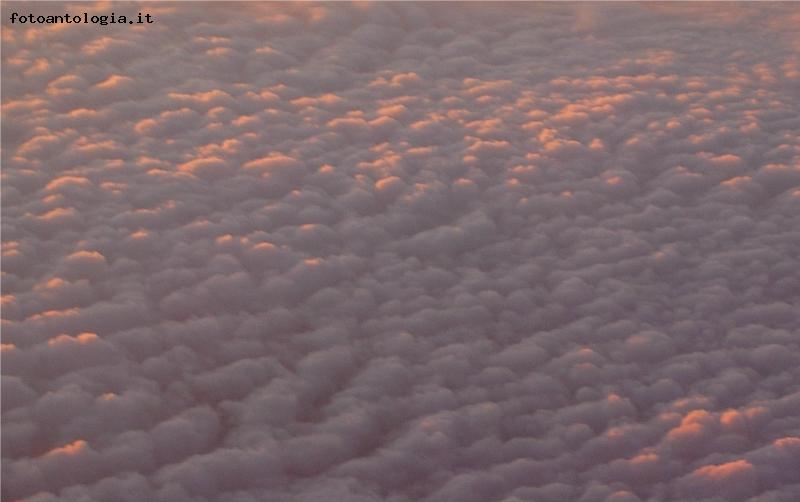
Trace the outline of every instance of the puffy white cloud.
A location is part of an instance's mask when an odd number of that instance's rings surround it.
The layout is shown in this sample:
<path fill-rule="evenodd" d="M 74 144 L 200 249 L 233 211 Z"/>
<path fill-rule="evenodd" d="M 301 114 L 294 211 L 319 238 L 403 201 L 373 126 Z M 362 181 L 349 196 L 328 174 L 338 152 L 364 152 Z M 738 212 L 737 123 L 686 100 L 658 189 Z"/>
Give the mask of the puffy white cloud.
<path fill-rule="evenodd" d="M 151 12 L 155 24 L 114 27 L 9 24 L 10 12 L 60 13 L 78 4 L 3 3 L 3 297 L 3 496 L 16 500 L 291 501 L 479 501 L 800 500 L 800 354 L 797 307 L 800 302 L 800 178 L 798 9 L 795 5 L 569 4 L 246 4 L 113 4 L 114 12 Z M 79 7 L 100 14 L 107 4 Z"/>

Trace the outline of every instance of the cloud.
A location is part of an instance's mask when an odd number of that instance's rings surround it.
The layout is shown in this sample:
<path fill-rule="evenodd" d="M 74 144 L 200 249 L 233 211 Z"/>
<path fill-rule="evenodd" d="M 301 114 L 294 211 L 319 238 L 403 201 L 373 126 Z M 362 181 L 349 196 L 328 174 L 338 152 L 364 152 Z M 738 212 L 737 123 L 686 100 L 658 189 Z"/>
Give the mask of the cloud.
<path fill-rule="evenodd" d="M 10 12 L 72 11 L 74 4 L 3 3 L 3 343 L 2 347 L 3 497 L 18 500 L 291 501 L 526 500 L 787 500 L 800 498 L 798 343 L 800 184 L 797 5 L 706 5 L 433 4 L 264 4 L 244 2 L 197 9 L 185 4 L 114 3 L 114 11 L 151 12 L 156 23 L 105 29 L 8 23 Z M 80 6 L 98 14 L 108 5 Z"/>

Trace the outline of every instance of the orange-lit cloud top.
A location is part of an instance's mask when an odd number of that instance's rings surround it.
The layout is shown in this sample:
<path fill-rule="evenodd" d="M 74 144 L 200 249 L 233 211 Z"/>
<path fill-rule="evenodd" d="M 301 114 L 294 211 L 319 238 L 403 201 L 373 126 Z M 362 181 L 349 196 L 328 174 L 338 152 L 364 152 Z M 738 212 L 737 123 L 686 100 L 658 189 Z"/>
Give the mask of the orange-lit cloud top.
<path fill-rule="evenodd" d="M 799 3 L 338 3 L 228 2 L 2 3 L 2 311 L 3 497 L 15 500 L 280 501 L 799 500 L 800 333 L 800 95 Z M 154 24 L 125 26 L 10 24 L 10 14 L 82 13 L 152 14 Z"/>

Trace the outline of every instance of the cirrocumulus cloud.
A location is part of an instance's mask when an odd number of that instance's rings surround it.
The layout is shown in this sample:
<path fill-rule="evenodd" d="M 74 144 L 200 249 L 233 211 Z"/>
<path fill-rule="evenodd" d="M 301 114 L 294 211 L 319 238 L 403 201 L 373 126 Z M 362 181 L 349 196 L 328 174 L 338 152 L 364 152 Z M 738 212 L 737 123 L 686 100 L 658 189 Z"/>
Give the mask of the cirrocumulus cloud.
<path fill-rule="evenodd" d="M 3 278 L 2 413 L 3 499 L 33 501 L 460 501 L 800 500 L 800 48 L 798 4 L 306 3 L 215 3 L 69 4 L 5 2 L 3 12 Z M 155 24 L 122 26 L 9 24 L 10 13 L 112 9 L 150 12 Z"/>

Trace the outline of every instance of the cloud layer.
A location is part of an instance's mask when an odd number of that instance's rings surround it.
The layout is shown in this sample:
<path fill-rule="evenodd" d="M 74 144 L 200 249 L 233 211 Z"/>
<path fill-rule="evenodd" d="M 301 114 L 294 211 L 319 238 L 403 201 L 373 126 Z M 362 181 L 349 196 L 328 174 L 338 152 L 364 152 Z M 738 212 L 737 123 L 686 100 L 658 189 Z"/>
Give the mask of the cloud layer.
<path fill-rule="evenodd" d="M 393 3 L 383 4 L 173 3 L 70 5 L 3 3 L 3 498 L 27 501 L 478 501 L 797 500 L 800 496 L 800 92 L 800 8 L 793 4 L 748 5 Z M 86 11 L 149 11 L 157 23 L 130 27 L 9 25 L 10 12 Z"/>

